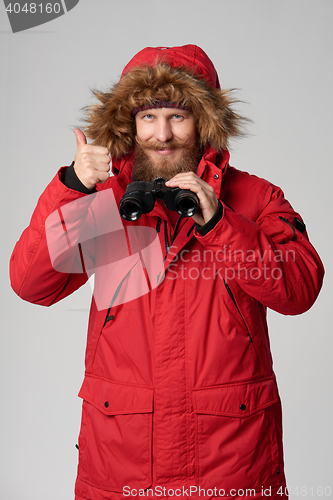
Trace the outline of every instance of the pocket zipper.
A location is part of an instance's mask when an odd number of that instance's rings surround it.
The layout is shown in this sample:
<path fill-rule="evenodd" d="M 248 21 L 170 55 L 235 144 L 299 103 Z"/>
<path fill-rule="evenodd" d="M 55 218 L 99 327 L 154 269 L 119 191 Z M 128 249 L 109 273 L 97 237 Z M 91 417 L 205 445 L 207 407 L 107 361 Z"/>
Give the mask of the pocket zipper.
<path fill-rule="evenodd" d="M 249 337 L 250 342 L 252 342 L 252 339 L 249 330 L 242 314 L 238 306 L 230 288 L 224 279 L 223 280 L 224 284 L 228 293 L 234 304 L 245 326 Z"/>
<path fill-rule="evenodd" d="M 286 223 L 291 227 L 293 232 L 293 236 L 292 241 L 295 241 L 296 239 L 296 232 L 294 227 L 289 221 L 287 218 L 280 216 L 278 218 Z"/>

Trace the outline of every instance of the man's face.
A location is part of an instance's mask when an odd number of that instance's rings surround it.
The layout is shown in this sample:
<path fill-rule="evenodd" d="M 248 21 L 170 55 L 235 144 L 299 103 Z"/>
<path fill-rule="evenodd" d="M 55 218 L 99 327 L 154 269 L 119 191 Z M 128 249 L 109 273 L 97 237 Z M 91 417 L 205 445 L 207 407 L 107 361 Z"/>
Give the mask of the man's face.
<path fill-rule="evenodd" d="M 134 172 L 136 180 L 153 180 L 157 177 L 162 177 L 166 179 L 170 179 L 179 172 L 192 171 L 196 171 L 200 156 L 200 151 L 197 141 L 196 125 L 194 116 L 192 112 L 187 110 L 171 108 L 158 108 L 142 111 L 135 116 L 137 137 L 136 135 L 137 143 L 135 151 L 135 159 Z"/>

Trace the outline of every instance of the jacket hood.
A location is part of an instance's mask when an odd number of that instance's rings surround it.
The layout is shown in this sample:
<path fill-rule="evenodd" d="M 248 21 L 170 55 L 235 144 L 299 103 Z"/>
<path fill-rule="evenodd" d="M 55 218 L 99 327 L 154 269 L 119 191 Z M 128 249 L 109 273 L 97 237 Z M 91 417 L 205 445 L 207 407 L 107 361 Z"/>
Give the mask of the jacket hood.
<path fill-rule="evenodd" d="M 174 68 L 182 68 L 202 78 L 209 85 L 214 88 L 220 88 L 220 85 L 217 73 L 213 64 L 208 56 L 200 47 L 193 45 L 184 45 L 186 46 L 174 47 L 147 47 L 136 54 L 125 67 L 122 73 L 122 77 L 132 69 L 135 67 L 149 65 L 158 61 L 169 65 Z"/>
<path fill-rule="evenodd" d="M 227 149 L 230 137 L 242 135 L 242 124 L 243 118 L 233 111 L 232 106 L 236 101 L 231 95 L 231 90 L 221 90 L 217 73 L 212 62 L 204 51 L 195 45 L 186 45 L 181 47 L 148 47 L 137 53 L 124 68 L 120 80 L 108 92 L 92 91 L 99 102 L 85 108 L 86 134 L 96 144 L 105 146 L 109 149 L 113 158 L 119 159 L 131 152 L 134 146 L 136 133 L 135 120 L 131 113 L 136 108 L 151 104 L 158 100 L 167 101 L 191 108 L 196 120 L 200 146 L 204 149 L 209 145 L 218 150 Z"/>

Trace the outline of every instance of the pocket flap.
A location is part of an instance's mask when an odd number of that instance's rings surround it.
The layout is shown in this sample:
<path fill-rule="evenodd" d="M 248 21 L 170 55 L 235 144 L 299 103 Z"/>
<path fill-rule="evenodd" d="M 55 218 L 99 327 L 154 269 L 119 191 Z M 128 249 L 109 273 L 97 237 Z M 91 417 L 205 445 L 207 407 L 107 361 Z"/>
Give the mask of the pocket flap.
<path fill-rule="evenodd" d="M 149 413 L 153 411 L 153 393 L 154 389 L 149 387 L 133 385 L 110 381 L 89 375 L 86 375 L 78 396 L 93 405 L 99 410 L 106 415 L 112 415 L 138 413 Z"/>
<path fill-rule="evenodd" d="M 274 378 L 258 380 L 254 382 L 248 382 L 233 384 L 214 386 L 192 390 L 192 397 L 194 412 L 197 413 L 236 417 L 246 417 L 279 401 L 278 389 Z"/>

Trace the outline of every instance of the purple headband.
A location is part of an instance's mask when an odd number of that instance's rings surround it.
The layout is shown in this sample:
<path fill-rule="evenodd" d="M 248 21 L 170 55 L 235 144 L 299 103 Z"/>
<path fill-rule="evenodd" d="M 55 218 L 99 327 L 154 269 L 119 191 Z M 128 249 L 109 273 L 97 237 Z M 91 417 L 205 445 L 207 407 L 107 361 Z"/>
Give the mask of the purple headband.
<path fill-rule="evenodd" d="M 174 102 L 161 100 L 158 100 L 151 103 L 149 103 L 140 107 L 134 108 L 131 113 L 132 118 L 133 117 L 139 112 L 145 110 L 157 108 L 173 108 L 182 109 L 186 110 L 191 111 L 191 108 Z"/>

